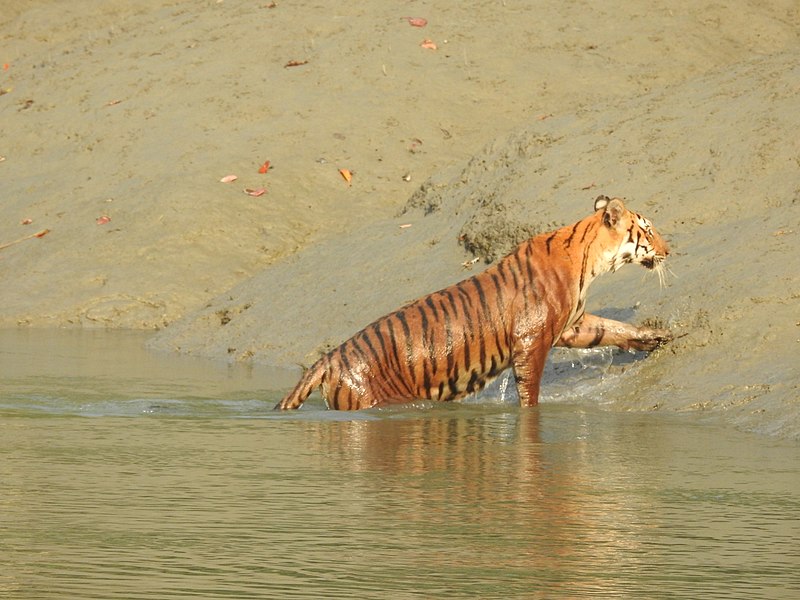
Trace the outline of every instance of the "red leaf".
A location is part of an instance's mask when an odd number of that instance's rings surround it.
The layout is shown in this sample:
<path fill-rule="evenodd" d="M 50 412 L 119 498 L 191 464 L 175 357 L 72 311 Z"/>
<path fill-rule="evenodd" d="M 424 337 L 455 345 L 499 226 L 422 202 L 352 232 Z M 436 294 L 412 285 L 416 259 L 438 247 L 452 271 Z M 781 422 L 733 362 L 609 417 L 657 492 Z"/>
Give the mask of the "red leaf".
<path fill-rule="evenodd" d="M 417 17 L 403 17 L 411 26 L 418 27 L 424 27 L 427 25 L 427 21 L 425 18 Z"/>

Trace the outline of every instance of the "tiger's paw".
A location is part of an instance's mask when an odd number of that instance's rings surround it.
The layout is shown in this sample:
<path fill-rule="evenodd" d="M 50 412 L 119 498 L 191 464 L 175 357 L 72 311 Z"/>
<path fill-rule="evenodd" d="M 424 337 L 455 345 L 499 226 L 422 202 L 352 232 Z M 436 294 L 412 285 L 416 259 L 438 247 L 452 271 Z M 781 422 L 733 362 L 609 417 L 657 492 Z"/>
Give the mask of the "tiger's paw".
<path fill-rule="evenodd" d="M 661 328 L 638 327 L 636 336 L 628 340 L 630 350 L 651 352 L 673 340 L 674 336 L 669 330 Z"/>

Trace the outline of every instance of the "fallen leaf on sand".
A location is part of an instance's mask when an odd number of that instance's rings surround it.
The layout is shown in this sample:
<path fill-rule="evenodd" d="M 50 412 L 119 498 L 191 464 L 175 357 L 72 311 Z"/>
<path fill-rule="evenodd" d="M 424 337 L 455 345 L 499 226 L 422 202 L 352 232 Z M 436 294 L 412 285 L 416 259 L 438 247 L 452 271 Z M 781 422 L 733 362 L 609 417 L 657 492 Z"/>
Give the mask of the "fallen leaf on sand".
<path fill-rule="evenodd" d="M 284 66 L 284 68 L 287 68 L 300 66 L 308 64 L 309 60 L 289 60 Z"/>
<path fill-rule="evenodd" d="M 0 244 L 0 250 L 4 249 L 24 241 L 35 238 L 40 238 L 49 233 L 50 231 L 49 229 L 45 229 L 36 233 L 28 235 L 24 237 L 18 239 L 11 242 Z"/>
<path fill-rule="evenodd" d="M 256 197 L 260 196 L 267 192 L 265 188 L 259 188 L 255 189 L 245 188 L 244 191 L 247 194 L 251 196 Z"/>
<path fill-rule="evenodd" d="M 103 225 L 109 223 L 112 219 L 106 215 L 104 215 L 99 217 L 96 220 L 97 225 Z"/>
<path fill-rule="evenodd" d="M 348 184 L 349 185 L 351 185 L 352 179 L 353 176 L 351 171 L 347 169 L 339 169 L 339 172 L 344 179 Z"/>
<path fill-rule="evenodd" d="M 414 153 L 418 151 L 419 147 L 423 145 L 423 141 L 421 139 L 417 138 L 411 138 L 410 143 L 408 148 L 409 152 Z"/>
<path fill-rule="evenodd" d="M 437 50 L 438 47 L 436 43 L 429 39 L 426 39 L 421 42 L 420 46 L 423 48 L 433 50 Z"/>
<path fill-rule="evenodd" d="M 270 168 L 270 161 L 266 160 L 259 169 L 258 171 L 261 175 L 267 173 Z"/>
<path fill-rule="evenodd" d="M 403 17 L 411 26 L 418 27 L 424 27 L 427 25 L 427 21 L 425 18 L 417 17 Z"/>
<path fill-rule="evenodd" d="M 28 218 L 24 219 L 21 222 L 22 225 L 28 225 L 32 223 L 33 222 L 32 219 Z"/>
<path fill-rule="evenodd" d="M 234 181 L 239 178 L 237 176 L 232 174 L 233 175 L 228 175 L 220 179 L 220 182 L 225 183 L 229 183 Z"/>
<path fill-rule="evenodd" d="M 475 257 L 462 263 L 463 268 L 470 268 L 480 260 L 480 257 Z"/>

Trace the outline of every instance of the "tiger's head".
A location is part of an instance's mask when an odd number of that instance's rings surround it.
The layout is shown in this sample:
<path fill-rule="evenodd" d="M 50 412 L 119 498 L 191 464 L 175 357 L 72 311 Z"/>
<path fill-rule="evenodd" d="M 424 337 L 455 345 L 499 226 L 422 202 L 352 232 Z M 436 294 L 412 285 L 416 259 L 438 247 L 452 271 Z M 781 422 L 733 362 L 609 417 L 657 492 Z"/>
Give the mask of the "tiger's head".
<path fill-rule="evenodd" d="M 639 264 L 651 270 L 659 268 L 669 253 L 668 244 L 654 228 L 650 220 L 626 208 L 620 198 L 611 199 L 606 196 L 599 196 L 595 201 L 595 210 L 602 222 L 602 228 L 606 251 L 606 259 L 609 270 L 615 271 L 625 264 L 632 263 Z M 661 276 L 661 269 L 657 270 Z"/>

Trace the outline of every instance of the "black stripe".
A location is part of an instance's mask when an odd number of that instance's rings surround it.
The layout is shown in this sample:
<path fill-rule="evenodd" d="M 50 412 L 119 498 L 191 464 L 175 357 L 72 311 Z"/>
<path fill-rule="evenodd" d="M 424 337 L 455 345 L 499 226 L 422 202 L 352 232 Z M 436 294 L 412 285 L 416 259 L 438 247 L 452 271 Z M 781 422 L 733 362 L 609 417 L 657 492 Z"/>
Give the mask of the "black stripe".
<path fill-rule="evenodd" d="M 400 384 L 404 387 L 407 394 L 412 396 L 412 391 L 406 378 L 403 374 L 402 365 L 400 360 L 399 351 L 397 340 L 392 322 L 392 315 L 385 318 L 389 334 L 389 340 L 391 344 L 391 355 L 394 359 L 397 372 L 397 378 Z"/>
<path fill-rule="evenodd" d="M 493 355 L 491 358 L 491 367 L 488 373 L 488 377 L 492 378 L 494 377 L 499 373 L 497 361 L 495 356 Z"/>
<path fill-rule="evenodd" d="M 339 358 L 345 368 L 349 371 L 351 370 L 351 366 L 349 360 L 345 351 L 345 345 L 352 341 L 352 338 L 338 347 L 338 352 Z"/>
<path fill-rule="evenodd" d="M 458 308 L 456 304 L 454 294 L 448 289 L 444 289 L 442 293 L 448 301 L 453 312 L 453 316 L 458 317 Z"/>
<path fill-rule="evenodd" d="M 557 235 L 558 231 L 555 231 L 547 238 L 546 243 L 546 249 L 548 254 L 552 253 L 551 252 L 551 244 Z"/>
<path fill-rule="evenodd" d="M 589 343 L 588 347 L 590 348 L 595 347 L 600 344 L 605 334 L 605 329 L 602 327 L 598 327 L 597 331 L 596 331 L 594 339 Z"/>
<path fill-rule="evenodd" d="M 594 229 L 594 223 L 590 222 L 586 227 L 581 238 L 580 242 L 583 243 L 590 230 Z"/>
<path fill-rule="evenodd" d="M 333 409 L 338 410 L 339 408 L 339 395 L 343 386 L 339 385 L 335 387 L 334 386 L 332 396 L 329 400 L 332 405 Z"/>
<path fill-rule="evenodd" d="M 463 288 L 464 281 L 455 285 L 458 292 L 458 299 L 461 304 L 464 315 L 463 323 L 461 329 L 464 341 L 463 343 L 464 355 L 464 369 L 469 370 L 471 363 L 471 352 L 470 347 L 475 335 L 470 318 L 471 310 L 471 301 L 468 294 Z M 472 339 L 468 339 L 468 334 L 470 334 Z"/>
<path fill-rule="evenodd" d="M 515 281 L 515 287 L 519 290 L 519 281 L 517 275 L 518 272 L 520 279 L 523 275 L 523 269 L 522 258 L 517 254 L 512 256 L 516 265 L 516 269 L 511 269 L 512 275 Z"/>
<path fill-rule="evenodd" d="M 524 265 L 527 271 L 528 281 L 534 281 L 534 275 L 532 261 L 532 252 L 526 252 L 531 259 L 525 260 Z"/>
<path fill-rule="evenodd" d="M 473 278 L 469 281 L 471 281 L 477 290 L 483 312 L 485 318 L 489 319 L 490 316 L 485 294 L 483 287 L 479 280 L 477 278 Z"/>
<path fill-rule="evenodd" d="M 388 368 L 393 368 L 389 363 L 391 362 L 391 355 L 387 348 L 386 339 L 381 331 L 381 327 L 382 322 L 376 322 L 370 327 L 377 338 L 381 348 L 381 351 L 380 355 Z"/>
<path fill-rule="evenodd" d="M 498 275 L 493 272 L 490 276 L 495 286 L 497 297 L 497 309 L 503 326 L 505 326 L 505 287 L 504 289 L 505 279 L 501 283 L 502 274 Z M 501 273 L 499 269 L 497 273 Z"/>
<path fill-rule="evenodd" d="M 564 243 L 564 247 L 567 248 L 570 246 L 579 226 L 580 226 L 581 222 L 579 221 L 574 225 L 570 234 L 567 238 Z"/>
<path fill-rule="evenodd" d="M 413 358 L 413 349 L 410 329 L 407 322 L 405 311 L 397 311 L 395 314 L 396 318 L 400 321 L 405 338 L 406 364 L 412 369 L 414 361 Z"/>
<path fill-rule="evenodd" d="M 469 393 L 473 393 L 476 389 L 476 384 L 480 381 L 478 372 L 473 369 L 469 380 L 467 386 L 466 391 Z M 477 386 L 477 390 L 481 389 Z"/>
<path fill-rule="evenodd" d="M 438 372 L 438 362 L 436 348 L 437 347 L 436 338 L 437 327 L 431 326 L 428 333 L 429 336 L 428 345 L 430 349 L 428 359 L 430 360 L 432 373 L 435 374 Z M 430 295 L 425 300 L 427 306 L 429 307 L 429 312 L 433 320 L 437 325 L 439 321 L 439 311 Z"/>
<path fill-rule="evenodd" d="M 421 357 L 423 369 L 423 385 L 427 398 L 431 397 L 430 389 L 431 387 L 431 367 L 430 360 L 435 354 L 432 344 L 428 345 L 426 341 L 426 336 L 429 329 L 427 316 L 427 312 L 424 306 L 417 304 L 417 309 L 421 316 L 422 338 L 422 346 L 425 356 Z"/>
<path fill-rule="evenodd" d="M 364 358 L 365 362 L 372 365 L 372 372 L 380 373 L 381 377 L 373 377 L 370 382 L 374 385 L 379 385 L 385 395 L 389 395 L 400 396 L 400 389 L 392 380 L 387 372 L 385 350 L 383 356 L 378 353 L 369 336 L 369 332 L 365 329 L 361 333 L 360 337 L 366 345 L 372 358 L 371 362 L 363 350 L 359 345 L 358 351 Z M 382 340 L 379 331 L 374 330 L 380 342 Z"/>
<path fill-rule="evenodd" d="M 579 296 L 582 296 L 584 285 L 586 270 L 588 262 L 589 252 L 589 246 L 584 247 L 584 252 L 579 283 Z"/>
<path fill-rule="evenodd" d="M 437 294 L 439 302 L 437 314 L 441 317 L 443 327 L 444 339 L 444 353 L 446 361 L 444 376 L 441 376 L 438 369 L 436 373 L 437 377 L 443 379 L 448 376 L 452 369 L 453 365 L 453 340 L 452 323 L 451 308 L 446 300 L 446 295 L 443 291 Z"/>
<path fill-rule="evenodd" d="M 456 398 L 460 394 L 457 384 L 457 373 L 455 373 L 453 377 L 448 379 L 448 384 L 450 395 L 447 399 L 452 400 Z"/>
<path fill-rule="evenodd" d="M 483 310 L 483 314 L 485 321 L 490 327 L 494 331 L 496 344 L 500 342 L 497 337 L 498 333 L 498 327 L 492 327 L 491 310 L 486 298 L 486 297 L 483 287 L 476 278 L 474 282 L 478 291 Z M 485 337 L 486 333 L 484 329 L 484 325 L 479 321 L 480 329 L 481 327 L 479 342 L 479 354 L 481 370 L 483 372 L 485 371 L 486 359 L 486 348 Z"/>
<path fill-rule="evenodd" d="M 480 363 L 480 368 L 482 372 L 485 368 L 486 342 L 486 337 L 489 331 L 493 329 L 491 321 L 482 317 L 480 311 L 475 311 L 475 319 L 470 322 L 471 338 L 471 345 L 477 343 L 478 348 L 478 359 Z M 471 358 L 469 363 L 465 364 L 465 369 L 472 369 L 474 358 L 470 354 Z"/>
<path fill-rule="evenodd" d="M 447 304 L 443 303 L 445 318 L 446 348 L 445 346 L 447 360 L 447 374 L 448 378 L 454 371 L 455 361 L 454 329 L 453 324 L 458 322 L 458 309 L 452 292 L 448 289 L 442 292 L 448 303 L 451 310 L 452 308 L 452 314 L 449 312 Z"/>

